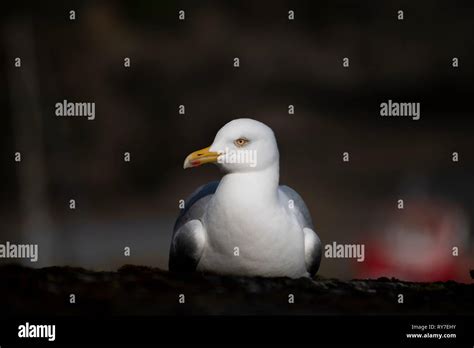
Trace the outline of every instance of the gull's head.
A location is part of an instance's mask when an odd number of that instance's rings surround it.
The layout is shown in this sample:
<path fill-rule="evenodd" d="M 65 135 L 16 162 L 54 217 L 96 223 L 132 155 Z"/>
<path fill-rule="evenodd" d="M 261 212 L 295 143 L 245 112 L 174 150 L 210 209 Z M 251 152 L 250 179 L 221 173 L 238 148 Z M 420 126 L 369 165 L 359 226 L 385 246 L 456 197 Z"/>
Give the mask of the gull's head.
<path fill-rule="evenodd" d="M 279 155 L 278 149 L 275 137 L 272 129 L 260 122 L 252 119 L 244 118 L 231 121 L 222 127 L 217 133 L 211 146 L 194 152 L 187 156 L 184 163 L 184 168 L 196 167 L 206 163 L 215 163 L 226 172 L 232 173 L 237 172 L 246 172 L 263 170 L 273 165 L 278 165 Z"/>

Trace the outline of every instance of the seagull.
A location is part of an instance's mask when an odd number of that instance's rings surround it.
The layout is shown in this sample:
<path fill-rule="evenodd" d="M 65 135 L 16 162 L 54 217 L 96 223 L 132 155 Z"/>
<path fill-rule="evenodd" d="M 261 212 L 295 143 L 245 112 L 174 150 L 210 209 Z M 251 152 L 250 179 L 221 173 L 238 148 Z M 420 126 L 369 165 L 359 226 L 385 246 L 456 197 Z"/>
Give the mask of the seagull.
<path fill-rule="evenodd" d="M 321 257 L 321 241 L 315 232 L 309 211 L 300 195 L 288 186 L 279 186 L 279 151 L 274 133 L 270 127 L 258 121 L 247 118 L 233 120 L 223 126 L 217 133 L 211 146 L 194 152 L 187 156 L 184 162 L 184 169 L 195 167 L 208 163 L 215 163 L 224 174 L 220 181 L 211 182 L 198 188 L 187 200 L 175 224 L 170 248 L 169 263 L 169 271 L 176 273 L 187 273 L 198 272 L 225 275 L 298 278 L 303 277 L 313 277 L 319 268 Z"/>

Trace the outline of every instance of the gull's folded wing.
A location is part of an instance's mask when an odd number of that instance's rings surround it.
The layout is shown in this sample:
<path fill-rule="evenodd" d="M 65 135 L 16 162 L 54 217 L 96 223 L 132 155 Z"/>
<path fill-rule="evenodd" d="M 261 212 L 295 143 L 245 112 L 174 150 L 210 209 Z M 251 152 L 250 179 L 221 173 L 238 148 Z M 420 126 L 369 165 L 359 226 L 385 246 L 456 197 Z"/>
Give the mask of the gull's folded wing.
<path fill-rule="evenodd" d="M 306 267 L 311 276 L 314 276 L 317 272 L 319 268 L 321 260 L 322 252 L 321 242 L 317 234 L 315 233 L 310 213 L 305 203 L 299 194 L 294 190 L 287 186 L 283 185 L 279 187 L 280 191 L 283 195 L 285 201 L 284 204 L 288 204 L 289 199 L 293 201 L 293 208 L 291 210 L 295 215 L 304 233 L 305 255 Z"/>
<path fill-rule="evenodd" d="M 182 273 L 191 272 L 195 270 L 201 256 L 205 241 L 205 232 L 201 220 L 206 210 L 207 205 L 210 199 L 217 189 L 219 182 L 215 181 L 199 187 L 185 202 L 185 207 L 181 212 L 177 219 L 175 224 L 171 243 L 169 259 L 169 271 L 176 272 Z"/>

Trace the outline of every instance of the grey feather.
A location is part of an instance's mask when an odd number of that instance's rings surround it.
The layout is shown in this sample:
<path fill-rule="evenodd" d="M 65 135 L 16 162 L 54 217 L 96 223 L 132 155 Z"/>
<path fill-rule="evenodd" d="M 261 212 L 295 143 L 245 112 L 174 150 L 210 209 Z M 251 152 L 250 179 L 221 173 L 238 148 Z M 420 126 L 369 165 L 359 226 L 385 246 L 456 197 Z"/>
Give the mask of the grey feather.
<path fill-rule="evenodd" d="M 191 230 L 187 229 L 185 225 L 192 220 L 201 220 L 206 210 L 207 204 L 219 185 L 219 181 L 215 181 L 200 187 L 191 194 L 185 202 L 185 207 L 180 213 L 174 226 L 169 258 L 169 270 L 173 272 L 183 273 L 194 272 L 199 261 L 199 252 L 195 237 Z"/>
<path fill-rule="evenodd" d="M 305 203 L 299 194 L 294 190 L 287 186 L 283 185 L 279 187 L 281 192 L 284 196 L 285 204 L 288 204 L 289 199 L 293 201 L 293 211 L 300 225 L 305 231 L 305 257 L 307 269 L 311 276 L 314 276 L 317 272 L 319 268 L 321 260 L 322 252 L 321 242 L 318 236 L 314 230 L 312 219 L 308 209 Z M 307 233 L 313 234 L 308 236 Z"/>
<path fill-rule="evenodd" d="M 294 209 L 297 218 L 302 228 L 308 227 L 314 230 L 312 219 L 308 209 L 304 201 L 298 193 L 290 187 L 285 185 L 279 186 L 280 191 L 286 196 L 286 200 L 285 204 L 288 204 L 288 200 L 292 200 L 294 204 Z"/>

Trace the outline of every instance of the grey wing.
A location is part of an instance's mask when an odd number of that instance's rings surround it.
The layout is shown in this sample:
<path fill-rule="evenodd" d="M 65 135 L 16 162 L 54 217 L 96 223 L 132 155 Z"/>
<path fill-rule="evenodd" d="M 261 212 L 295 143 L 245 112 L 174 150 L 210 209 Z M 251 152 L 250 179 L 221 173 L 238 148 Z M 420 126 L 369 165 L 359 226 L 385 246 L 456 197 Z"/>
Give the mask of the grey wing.
<path fill-rule="evenodd" d="M 319 268 L 321 260 L 322 252 L 321 242 L 318 236 L 314 230 L 312 219 L 308 209 L 305 203 L 299 194 L 294 190 L 287 186 L 283 185 L 279 187 L 281 192 L 285 197 L 286 201 L 293 200 L 293 207 L 292 211 L 294 212 L 296 218 L 303 230 L 305 246 L 305 255 L 306 267 L 311 276 L 315 275 Z"/>
<path fill-rule="evenodd" d="M 185 273 L 195 271 L 201 255 L 204 241 L 204 232 L 201 220 L 206 210 L 207 204 L 219 185 L 219 181 L 215 181 L 200 187 L 189 196 L 185 203 L 185 207 L 180 213 L 177 219 L 173 230 L 173 234 L 171 242 L 169 258 L 169 270 L 173 272 Z"/>
<path fill-rule="evenodd" d="M 286 185 L 282 185 L 278 187 L 282 193 L 286 196 L 287 200 L 293 200 L 294 211 L 299 222 L 302 228 L 308 227 L 309 228 L 314 229 L 312 219 L 308 209 L 305 203 L 301 197 L 296 191 Z"/>

